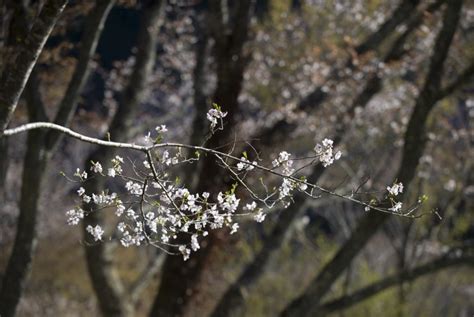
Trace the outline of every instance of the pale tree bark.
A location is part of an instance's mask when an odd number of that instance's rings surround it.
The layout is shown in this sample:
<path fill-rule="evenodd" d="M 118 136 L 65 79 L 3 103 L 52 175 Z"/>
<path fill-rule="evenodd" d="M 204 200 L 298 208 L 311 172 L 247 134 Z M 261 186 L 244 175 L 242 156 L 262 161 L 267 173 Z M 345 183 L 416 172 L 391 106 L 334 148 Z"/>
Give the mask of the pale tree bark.
<path fill-rule="evenodd" d="M 129 132 L 138 107 L 147 97 L 148 87 L 148 81 L 152 73 L 156 57 L 156 48 L 158 33 L 164 21 L 166 1 L 162 0 L 158 1 L 154 0 L 145 2 L 142 9 L 143 15 L 138 35 L 136 61 L 129 82 L 124 91 L 117 110 L 108 129 L 111 137 L 114 141 L 125 141 L 130 137 Z M 125 288 L 113 263 L 112 244 L 103 242 L 99 243 L 92 242 L 90 234 L 85 230 L 88 225 L 101 225 L 105 220 L 100 212 L 93 212 L 83 219 L 84 239 L 89 242 L 85 246 L 87 265 L 91 280 L 103 316 L 125 316 L 133 314 L 133 305 L 131 298 L 137 296 L 128 296 L 129 292 Z M 100 147 L 89 156 L 85 164 L 85 170 L 89 171 L 92 162 L 107 162 L 115 156 L 116 149 L 109 147 Z M 97 193 L 104 189 L 104 180 L 100 177 L 90 179 L 83 185 L 88 193 Z"/>
<path fill-rule="evenodd" d="M 243 74 L 251 55 L 245 51 L 244 46 L 249 35 L 249 26 L 252 9 L 252 0 L 245 0 L 233 3 L 233 8 L 230 21 L 226 19 L 227 15 L 222 12 L 227 10 L 227 1 L 217 0 L 210 0 L 209 4 L 210 16 L 208 20 L 211 36 L 215 42 L 213 49 L 216 66 L 217 82 L 212 101 L 222 107 L 223 111 L 228 112 L 225 122 L 225 127 L 223 131 L 219 131 L 207 142 L 206 147 L 215 148 L 227 143 L 231 138 L 236 122 L 235 117 L 239 110 L 238 97 L 242 88 Z M 208 239 L 201 243 L 202 247 L 192 258 L 185 262 L 179 256 L 168 256 L 163 266 L 162 279 L 158 293 L 154 301 L 150 316 L 169 316 L 182 315 L 187 308 L 187 304 L 192 297 L 197 295 L 200 290 L 199 285 L 201 274 L 205 269 L 212 249 L 215 245 L 217 232 L 209 233 Z M 202 159 L 199 181 L 196 187 L 197 192 L 214 192 L 219 188 L 226 185 L 227 179 L 212 157 L 208 156 Z"/>
<path fill-rule="evenodd" d="M 302 194 L 298 194 L 294 197 L 294 201 L 290 208 L 280 214 L 278 221 L 270 233 L 266 238 L 261 249 L 250 263 L 244 269 L 236 280 L 232 283 L 219 301 L 213 312 L 213 316 L 218 316 L 234 314 L 239 316 L 245 308 L 245 298 L 244 294 L 256 283 L 265 271 L 266 265 L 271 257 L 280 247 L 286 235 L 294 220 L 304 208 L 307 200 L 307 196 Z M 357 106 L 362 108 L 382 89 L 382 79 L 376 72 L 368 76 L 369 78 L 364 88 L 361 92 L 354 100 L 352 104 L 345 113 L 346 121 L 350 122 L 353 117 Z M 413 33 L 423 20 L 421 18 L 423 12 L 419 12 L 411 17 L 406 31 L 397 37 L 383 60 L 384 63 L 390 63 L 402 57 L 401 51 L 404 46 L 409 35 Z M 335 135 L 333 138 L 335 145 L 339 145 L 351 124 L 342 124 L 337 127 Z M 309 182 L 316 183 L 324 173 L 325 169 L 321 164 L 317 164 L 313 169 L 308 179 Z M 429 11 L 433 11 L 439 8 L 440 3 L 435 6 L 431 7 Z M 372 35 L 367 38 L 371 39 Z"/>
<path fill-rule="evenodd" d="M 43 176 L 48 162 L 53 154 L 52 147 L 48 148 L 46 140 L 49 132 L 36 130 L 28 132 L 27 149 L 24 160 L 19 211 L 20 212 L 13 249 L 4 274 L 0 295 L 0 315 L 5 316 L 13 316 L 30 273 L 33 256 L 36 248 L 36 232 L 38 211 L 38 204 Z M 89 15 L 87 25 L 80 52 L 80 58 L 75 69 L 75 74 L 80 70 L 81 76 L 74 76 L 69 85 L 60 107 L 60 112 L 66 107 L 70 113 L 67 119 L 61 123 L 68 125 L 76 108 L 78 97 L 89 72 L 91 59 L 94 52 L 106 18 L 115 0 L 99 0 L 96 6 Z M 40 92 L 38 74 L 33 70 L 26 89 L 26 101 L 28 108 L 29 121 L 48 121 Z M 81 81 L 83 85 L 77 85 L 76 81 Z M 58 139 L 50 144 L 54 146 Z M 71 98 L 72 93 L 75 97 Z"/>
<path fill-rule="evenodd" d="M 459 19 L 462 4 L 462 0 L 448 1 L 443 18 L 443 26 L 436 39 L 431 58 L 429 68 L 424 85 L 418 97 L 404 137 L 405 142 L 402 155 L 402 160 L 396 178 L 408 188 L 414 177 L 417 166 L 426 144 L 425 127 L 428 116 L 438 100 L 438 92 L 441 88 L 441 81 L 444 65 Z M 350 238 L 339 249 L 335 256 L 327 263 L 323 267 L 302 295 L 292 301 L 282 312 L 280 316 L 307 316 L 317 314 L 317 309 L 322 298 L 327 293 L 334 282 L 347 267 L 383 223 L 389 218 L 385 213 L 369 212 L 362 217 Z M 384 201 L 382 205 L 389 205 L 389 201 Z"/>
<path fill-rule="evenodd" d="M 45 43 L 68 0 L 48 0 L 44 5 L 39 15 L 25 38 L 21 39 L 19 43 L 7 58 L 11 60 L 3 69 L 0 79 L 0 138 L 3 134 L 3 131 L 7 128 L 30 74 Z"/>

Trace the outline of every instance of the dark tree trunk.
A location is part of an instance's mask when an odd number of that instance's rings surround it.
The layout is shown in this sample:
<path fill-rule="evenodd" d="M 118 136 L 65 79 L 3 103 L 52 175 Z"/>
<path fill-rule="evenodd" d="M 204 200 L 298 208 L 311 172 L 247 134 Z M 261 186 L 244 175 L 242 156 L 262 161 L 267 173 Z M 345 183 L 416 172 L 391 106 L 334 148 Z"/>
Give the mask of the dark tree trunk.
<path fill-rule="evenodd" d="M 0 138 L 0 153 L 2 153 L 1 157 L 0 158 L 0 201 L 5 201 L 6 197 L 6 180 L 8 171 L 9 161 L 8 157 L 9 147 L 8 139 L 6 138 Z"/>
<path fill-rule="evenodd" d="M 238 99 L 242 86 L 243 74 L 250 57 L 244 51 L 244 45 L 248 37 L 251 8 L 251 0 L 245 0 L 237 3 L 235 9 L 235 21 L 229 25 L 223 24 L 221 10 L 222 0 L 214 0 L 209 3 L 211 19 L 217 25 L 211 26 L 211 35 L 215 41 L 214 53 L 217 66 L 217 85 L 212 101 L 222 107 L 223 111 L 228 112 L 225 122 L 224 131 L 218 131 L 209 141 L 206 146 L 211 148 L 223 145 L 229 141 L 235 126 L 235 119 L 239 108 Z M 190 299 L 198 293 L 200 276 L 208 263 L 212 248 L 216 245 L 218 239 L 215 232 L 209 234 L 208 240 L 202 242 L 202 247 L 186 263 L 180 256 L 168 256 L 163 267 L 162 279 L 159 290 L 149 316 L 178 316 L 183 314 Z M 208 156 L 202 159 L 200 177 L 196 188 L 198 193 L 206 191 L 214 193 L 227 184 L 227 177 L 217 165 L 213 157 Z M 228 35 L 224 32 L 227 28 L 231 30 Z"/>
<path fill-rule="evenodd" d="M 143 16 L 137 43 L 136 63 L 115 115 L 109 127 L 110 138 L 118 142 L 127 140 L 134 116 L 140 103 L 144 101 L 148 90 L 148 82 L 155 63 L 158 32 L 164 20 L 166 1 L 147 1 L 143 9 Z M 91 243 L 85 245 L 87 264 L 93 287 L 96 294 L 101 312 L 105 316 L 127 316 L 132 314 L 133 308 L 122 284 L 112 260 L 111 246 L 105 242 L 98 243 L 91 241 L 89 233 L 85 230 L 88 225 L 101 225 L 104 220 L 103 215 L 99 212 L 93 212 L 84 219 L 83 224 L 85 240 Z M 92 153 L 85 163 L 85 171 L 90 169 L 90 161 L 106 163 L 115 155 L 117 149 L 109 147 L 101 147 Z M 86 191 L 90 193 L 98 193 L 104 188 L 103 178 L 97 177 L 88 180 L 85 184 Z"/>
<path fill-rule="evenodd" d="M 443 26 L 437 37 L 430 63 L 429 69 L 424 86 L 418 97 L 405 134 L 402 161 L 396 179 L 408 187 L 415 175 L 419 160 L 423 152 L 426 143 L 425 130 L 426 121 L 432 109 L 438 100 L 438 92 L 441 80 L 443 67 L 457 26 L 462 5 L 462 0 L 455 0 L 449 2 L 443 18 Z M 368 212 L 361 220 L 348 241 L 341 247 L 333 258 L 327 263 L 313 280 L 303 295 L 292 301 L 282 312 L 281 316 L 305 316 L 317 313 L 318 304 L 336 280 L 375 233 L 380 226 L 389 218 L 388 214 L 377 212 Z M 381 206 L 390 206 L 390 201 L 384 201 Z"/>
<path fill-rule="evenodd" d="M 277 222 L 269 235 L 265 240 L 262 248 L 249 265 L 244 269 L 235 282 L 233 282 L 218 303 L 213 313 L 215 317 L 233 314 L 240 315 L 245 308 L 245 300 L 242 293 L 250 288 L 257 282 L 259 278 L 265 271 L 266 264 L 270 258 L 280 247 L 288 230 L 291 226 L 294 220 L 301 212 L 305 205 L 307 199 L 306 195 L 299 193 L 294 197 L 294 201 L 288 210 L 281 213 Z M 369 78 L 364 88 L 361 92 L 354 100 L 352 104 L 346 112 L 345 117 L 346 121 L 350 122 L 354 116 L 356 107 L 365 107 L 368 103 L 382 88 L 382 79 L 376 73 L 368 75 Z M 404 45 L 409 33 L 410 35 L 422 21 L 419 17 L 415 17 L 405 33 L 401 34 L 395 41 L 384 59 L 385 64 L 403 56 L 399 52 Z M 336 132 L 333 138 L 335 146 L 339 145 L 351 124 L 342 124 L 336 128 Z M 308 178 L 309 182 L 316 184 L 326 169 L 321 165 L 316 165 Z"/>
<path fill-rule="evenodd" d="M 301 13 L 303 5 L 304 0 L 292 0 L 291 3 L 291 11 L 298 13 Z"/>
<path fill-rule="evenodd" d="M 255 5 L 255 14 L 260 21 L 262 21 L 270 14 L 271 6 L 271 0 L 256 0 Z"/>
<path fill-rule="evenodd" d="M 23 290 L 25 286 L 28 276 L 31 270 L 32 259 L 36 245 L 36 235 L 37 211 L 41 185 L 41 181 L 44 171 L 46 163 L 45 154 L 42 148 L 45 132 L 37 130 L 28 133 L 27 149 L 23 166 L 23 171 L 21 191 L 21 199 L 19 203 L 20 214 L 18 221 L 16 235 L 13 249 L 4 274 L 0 295 L 0 315 L 6 317 L 14 316 Z"/>
<path fill-rule="evenodd" d="M 392 14 L 375 32 L 370 35 L 361 43 L 354 48 L 355 52 L 360 55 L 379 48 L 382 43 L 393 34 L 396 28 L 406 22 L 412 15 L 413 10 L 417 7 L 419 0 L 402 0 L 399 5 Z M 250 139 L 259 140 L 252 144 L 258 148 L 271 146 L 279 142 L 296 129 L 297 123 L 289 122 L 285 119 L 280 119 L 270 126 L 261 129 Z M 312 113 L 320 107 L 330 95 L 322 90 L 323 85 L 317 87 L 297 104 L 297 110 Z M 338 80 L 344 80 L 339 76 L 341 69 L 336 66 L 331 72 L 327 80 L 328 82 Z M 434 12 L 445 0 L 438 0 L 427 9 L 428 12 Z M 424 16 L 423 12 L 418 12 L 417 16 L 412 18 L 411 24 L 416 24 L 421 22 Z M 352 70 L 357 66 L 352 61 L 352 56 L 342 65 Z M 409 25 L 407 35 L 411 32 L 415 26 Z M 248 153 L 251 153 L 250 149 L 246 149 Z"/>
<path fill-rule="evenodd" d="M 46 140 L 50 132 L 37 130 L 28 133 L 27 151 L 25 155 L 20 202 L 20 213 L 14 245 L 3 279 L 0 295 L 0 315 L 13 316 L 15 312 L 30 271 L 36 244 L 36 227 L 38 212 L 38 204 L 43 174 L 51 157 L 54 145 L 58 142 L 59 138 L 50 143 L 52 148 L 48 148 Z M 61 123 L 67 126 L 70 122 L 76 105 L 79 94 L 87 78 L 89 71 L 89 63 L 95 50 L 97 42 L 102 30 L 102 26 L 114 1 L 102 1 L 94 8 L 89 17 L 88 30 L 85 34 L 79 60 L 74 73 L 73 80 L 69 83 L 67 91 L 58 110 L 65 114 L 65 119 Z M 26 99 L 30 121 L 48 121 L 42 101 L 37 74 L 34 69 L 26 89 Z M 65 107 L 70 112 L 62 112 Z M 27 25 L 25 20 L 22 25 Z"/>
<path fill-rule="evenodd" d="M 44 45 L 68 0 L 50 0 L 46 2 L 28 34 L 15 49 L 10 57 L 12 58 L 12 62 L 7 64 L 3 70 L 0 79 L 0 137 L 8 125 L 32 70 L 42 50 Z"/>
<path fill-rule="evenodd" d="M 410 282 L 422 277 L 450 267 L 466 265 L 469 266 L 474 266 L 474 256 L 472 252 L 472 245 L 465 248 L 454 249 L 462 252 L 457 255 L 453 252 L 449 252 L 446 254 L 425 264 L 420 265 L 412 269 L 406 269 L 394 275 L 389 276 L 360 289 L 355 291 L 350 294 L 328 301 L 317 308 L 318 316 L 325 316 L 333 312 L 349 308 L 380 293 L 381 292 L 402 282 Z"/>

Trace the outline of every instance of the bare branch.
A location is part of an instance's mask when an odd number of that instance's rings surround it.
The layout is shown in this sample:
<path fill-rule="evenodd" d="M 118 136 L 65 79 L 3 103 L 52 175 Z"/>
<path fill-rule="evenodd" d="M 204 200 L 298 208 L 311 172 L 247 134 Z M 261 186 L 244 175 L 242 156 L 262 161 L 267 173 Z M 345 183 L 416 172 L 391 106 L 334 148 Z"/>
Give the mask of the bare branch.
<path fill-rule="evenodd" d="M 399 25 L 405 21 L 410 15 L 416 7 L 419 4 L 420 0 L 402 0 L 399 5 L 394 11 L 390 17 L 380 26 L 378 30 L 369 35 L 369 37 L 362 43 L 357 46 L 354 50 L 359 54 L 363 54 L 378 47 L 396 28 Z"/>
<path fill-rule="evenodd" d="M 4 135 L 9 136 L 19 133 L 35 129 L 51 129 L 59 131 L 67 135 L 82 141 L 93 144 L 104 146 L 119 148 L 125 148 L 138 150 L 145 151 L 148 147 L 127 143 L 106 141 L 102 139 L 95 138 L 86 136 L 76 132 L 70 129 L 54 123 L 46 122 L 36 122 L 32 123 L 25 124 L 15 128 L 5 130 Z"/>
<path fill-rule="evenodd" d="M 96 1 L 96 5 L 87 18 L 79 53 L 79 58 L 75 67 L 74 72 L 68 86 L 65 94 L 61 101 L 54 123 L 64 126 L 68 126 L 73 116 L 78 102 L 78 98 L 88 78 L 91 69 L 90 64 L 92 58 L 96 51 L 97 44 L 102 32 L 104 24 L 110 10 L 116 1 L 114 0 L 104 0 L 100 1 Z M 59 142 L 60 134 L 50 130 L 46 137 L 46 147 L 49 151 Z"/>
<path fill-rule="evenodd" d="M 393 275 L 389 276 L 351 293 L 351 294 L 334 299 L 322 304 L 318 309 L 318 316 L 323 316 L 332 312 L 348 308 L 361 302 L 383 291 L 400 283 L 412 281 L 429 274 L 454 266 L 465 265 L 474 266 L 474 255 L 472 254 L 472 250 L 463 251 L 457 249 L 435 259 L 425 264 L 420 265 L 412 269 L 408 269 Z M 460 252 L 459 256 L 456 251 Z"/>
<path fill-rule="evenodd" d="M 160 270 L 165 259 L 165 253 L 160 253 L 155 256 L 147 265 L 142 273 L 133 284 L 130 289 L 129 294 L 132 302 L 136 302 L 139 298 L 139 297 L 153 279 L 153 278 Z"/>
<path fill-rule="evenodd" d="M 468 83 L 469 80 L 473 79 L 474 75 L 474 63 L 470 63 L 472 64 L 469 66 L 460 74 L 449 84 L 440 91 L 438 97 L 440 99 L 442 99 L 450 95 L 460 88 L 464 85 Z"/>

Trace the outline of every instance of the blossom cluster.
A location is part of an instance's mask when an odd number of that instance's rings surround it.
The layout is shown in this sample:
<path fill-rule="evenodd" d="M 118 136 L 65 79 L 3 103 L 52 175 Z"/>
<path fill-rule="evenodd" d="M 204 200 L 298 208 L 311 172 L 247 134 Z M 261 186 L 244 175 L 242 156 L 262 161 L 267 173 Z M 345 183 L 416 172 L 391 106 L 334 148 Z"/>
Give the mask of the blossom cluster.
<path fill-rule="evenodd" d="M 169 181 L 164 178 L 149 175 L 143 180 L 137 181 L 127 180 L 123 186 L 123 196 L 128 196 L 127 203 L 122 202 L 117 193 L 87 193 L 82 186 L 77 192 L 82 204 L 66 212 L 68 225 L 77 225 L 87 212 L 100 212 L 106 207 L 115 209 L 115 214 L 119 219 L 116 231 L 122 245 L 126 247 L 134 245 L 138 246 L 145 242 L 168 247 L 173 247 L 172 241 L 178 238 L 178 234 L 191 234 L 190 244 L 177 245 L 177 249 L 183 254 L 184 259 L 188 259 L 192 251 L 197 251 L 199 247 L 199 236 L 206 236 L 210 230 L 228 227 L 234 234 L 240 226 L 233 221 L 240 205 L 241 199 L 237 197 L 233 189 L 224 193 L 220 192 L 213 198 L 209 192 L 197 193 L 192 193 L 185 187 Z M 261 208 L 257 208 L 257 202 L 251 201 L 242 209 L 249 213 L 255 213 L 254 219 L 260 222 L 264 220 L 265 216 Z M 91 234 L 95 241 L 101 240 L 104 232 L 100 225 L 86 227 L 87 232 Z M 154 199 L 145 207 L 145 196 L 149 199 Z M 112 165 L 117 166 L 117 159 L 113 159 Z M 93 168 L 97 167 L 99 163 L 95 162 Z M 125 181 L 127 178 L 121 175 Z"/>
<path fill-rule="evenodd" d="M 231 235 L 239 230 L 239 225 L 235 220 L 237 215 L 248 215 L 258 222 L 264 221 L 269 210 L 279 202 L 287 206 L 294 190 L 304 191 L 308 187 L 304 180 L 298 181 L 292 178 L 295 171 L 291 154 L 285 151 L 281 152 L 273 162 L 273 169 L 281 169 L 282 183 L 275 191 L 276 195 L 271 204 L 257 198 L 242 204 L 236 193 L 237 183 L 229 190 L 212 194 L 208 192 L 195 193 L 178 182 L 170 180 L 167 170 L 170 166 L 182 163 L 187 159 L 180 156 L 179 151 L 173 155 L 167 150 L 160 149 L 153 152 L 153 159 L 146 158 L 141 167 L 134 166 L 134 177 L 124 175 L 124 159 L 117 155 L 109 162 L 91 162 L 89 170 L 97 177 L 109 177 L 122 182 L 122 189 L 117 192 L 102 191 L 97 193 L 89 193 L 81 186 L 77 191 L 78 205 L 66 213 L 68 225 L 76 225 L 91 212 L 105 212 L 112 209 L 118 220 L 112 236 L 116 236 L 124 247 L 135 246 L 147 243 L 164 248 L 171 252 L 173 249 L 181 253 L 185 259 L 200 248 L 199 239 L 207 235 L 211 229 L 229 228 Z M 251 162 L 245 155 L 237 161 L 236 167 L 239 172 L 249 172 L 262 166 L 255 161 Z M 98 225 L 86 227 L 86 230 L 96 242 L 102 240 L 104 229 Z M 78 169 L 74 175 L 81 181 L 87 181 L 87 172 Z M 158 134 L 165 131 L 165 127 L 159 127 Z M 183 243 L 183 236 L 189 238 L 188 243 Z"/>
<path fill-rule="evenodd" d="M 401 182 L 399 183 L 395 183 L 391 186 L 389 186 L 388 185 L 387 190 L 391 195 L 396 196 L 399 194 L 403 193 L 404 186 Z"/>
<path fill-rule="evenodd" d="M 329 166 L 333 164 L 335 160 L 339 160 L 342 154 L 340 151 L 338 151 L 334 153 L 333 151 L 333 147 L 334 141 L 327 138 L 323 140 L 321 144 L 317 144 L 314 149 L 324 167 L 325 167 Z"/>
<path fill-rule="evenodd" d="M 216 127 L 219 121 L 220 121 L 225 117 L 227 116 L 227 112 L 223 112 L 218 106 L 214 104 L 214 108 L 209 110 L 207 113 L 207 120 L 210 121 L 210 126 L 212 132 Z"/>
<path fill-rule="evenodd" d="M 402 207 L 402 202 L 393 200 L 393 197 L 397 196 L 403 192 L 404 187 L 402 183 L 401 182 L 399 183 L 395 183 L 391 186 L 387 186 L 387 190 L 392 197 L 390 197 L 390 199 L 392 203 L 392 207 L 389 208 L 390 211 L 397 212 L 401 211 Z"/>
<path fill-rule="evenodd" d="M 111 177 L 118 184 L 122 183 L 116 193 L 105 190 L 98 192 L 89 192 L 82 186 L 77 191 L 78 205 L 66 212 L 67 224 L 76 225 L 90 213 L 113 211 L 113 215 L 118 218 L 116 227 L 112 231 L 111 236 L 116 237 L 124 247 L 137 246 L 149 244 L 159 247 L 170 253 L 180 253 L 186 261 L 192 253 L 200 249 L 200 239 L 208 235 L 210 231 L 227 227 L 232 235 L 239 230 L 238 216 L 252 217 L 257 222 L 263 222 L 270 210 L 280 205 L 288 207 L 295 192 L 303 192 L 313 198 L 313 190 L 322 190 L 319 186 L 308 183 L 303 175 L 298 176 L 301 166 L 295 167 L 295 160 L 290 152 L 281 151 L 271 163 L 271 166 L 264 166 L 256 161 L 250 161 L 246 153 L 240 157 L 210 149 L 207 154 L 215 157 L 218 162 L 231 173 L 236 181 L 229 190 L 222 190 L 215 193 L 203 192 L 193 192 L 178 180 L 171 180 L 170 168 L 178 164 L 191 163 L 195 160 L 184 157 L 179 149 L 175 151 L 165 150 L 157 141 L 168 129 L 163 125 L 155 129 L 158 136 L 152 144 L 146 148 L 146 157 L 141 165 L 132 163 L 132 168 L 125 168 L 123 157 L 116 156 L 108 162 L 91 162 L 87 171 L 76 170 L 74 175 L 81 182 L 88 180 L 88 171 L 96 177 Z M 269 190 L 261 177 L 265 192 L 263 196 L 256 192 L 246 184 L 246 177 L 256 169 L 275 175 L 281 179 L 280 185 Z M 297 161 L 302 162 L 307 158 L 312 165 L 317 157 L 325 168 L 341 157 L 341 151 L 334 151 L 334 141 L 325 139 L 313 149 L 317 154 Z M 401 211 L 401 202 L 395 202 L 392 198 L 403 192 L 403 184 L 397 183 L 387 188 L 393 203 L 391 211 Z M 217 107 L 207 112 L 212 131 L 226 114 Z M 87 225 L 86 230 L 95 241 L 102 241 L 105 231 L 101 225 Z M 239 197 L 237 189 L 247 191 L 247 195 Z M 225 162 L 230 159 L 235 161 L 235 165 L 230 165 Z M 126 175 L 125 170 L 132 170 L 134 175 Z M 147 136 L 151 141 L 151 132 Z M 200 151 L 207 150 L 199 146 Z"/>

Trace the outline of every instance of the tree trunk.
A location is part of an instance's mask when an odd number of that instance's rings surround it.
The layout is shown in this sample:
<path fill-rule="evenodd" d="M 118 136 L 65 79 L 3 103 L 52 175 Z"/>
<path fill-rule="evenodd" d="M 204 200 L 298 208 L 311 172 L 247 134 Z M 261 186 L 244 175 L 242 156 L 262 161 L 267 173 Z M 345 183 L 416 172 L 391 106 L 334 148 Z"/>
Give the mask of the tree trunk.
<path fill-rule="evenodd" d="M 443 18 L 443 26 L 437 37 L 430 63 L 429 69 L 424 86 L 418 97 L 406 131 L 402 160 L 396 179 L 408 188 L 415 175 L 416 169 L 426 143 L 425 130 L 426 121 L 430 112 L 436 103 L 442 75 L 442 70 L 457 26 L 462 5 L 462 0 L 455 0 L 449 2 Z M 317 313 L 318 304 L 339 276 L 375 233 L 380 226 L 389 218 L 388 214 L 377 212 L 368 212 L 360 221 L 349 240 L 340 248 L 336 254 L 323 268 L 313 280 L 303 295 L 292 301 L 283 311 L 281 316 L 305 316 Z M 390 206 L 389 201 L 383 201 L 382 206 Z"/>
<path fill-rule="evenodd" d="M 20 212 L 13 249 L 4 274 L 0 295 L 0 315 L 4 317 L 14 316 L 16 311 L 17 306 L 31 269 L 32 258 L 36 247 L 36 231 L 38 204 L 40 194 L 41 182 L 46 163 L 45 156 L 42 146 L 44 139 L 45 131 L 36 130 L 28 133 L 27 149 L 23 166 L 23 171 L 21 191 L 21 199 L 19 203 Z"/>
<path fill-rule="evenodd" d="M 12 62 L 8 63 L 3 70 L 0 79 L 0 138 L 3 134 L 3 131 L 7 128 L 25 86 L 32 70 L 56 22 L 64 8 L 68 0 L 49 0 L 44 5 L 39 15 L 27 36 L 15 49 L 12 56 Z"/>
<path fill-rule="evenodd" d="M 241 91 L 244 71 L 250 58 L 244 51 L 244 45 L 247 41 L 251 10 L 251 0 L 240 1 L 236 6 L 235 20 L 232 26 L 220 24 L 222 20 L 221 11 L 222 0 L 215 0 L 210 2 L 210 14 L 216 15 L 211 19 L 218 24 L 210 31 L 215 40 L 214 52 L 217 65 L 217 76 L 218 80 L 213 99 L 224 111 L 228 112 L 225 122 L 224 131 L 217 131 L 209 141 L 207 147 L 212 148 L 226 144 L 229 140 L 235 126 L 235 118 L 239 108 L 238 97 Z M 168 256 L 164 264 L 161 284 L 149 316 L 179 316 L 183 314 L 190 299 L 199 292 L 199 280 L 208 263 L 211 252 L 218 240 L 216 232 L 210 232 L 208 239 L 202 242 L 202 247 L 186 263 L 180 256 Z M 213 157 L 207 156 L 202 159 L 200 175 L 196 190 L 200 192 L 206 192 L 214 193 L 228 185 L 228 178 L 216 163 Z M 224 32 L 227 27 L 232 30 L 230 35 Z"/>
<path fill-rule="evenodd" d="M 459 256 L 452 252 L 430 261 L 428 263 L 420 265 L 412 269 L 406 269 L 394 275 L 383 278 L 380 280 L 360 289 L 355 291 L 350 294 L 328 301 L 317 308 L 318 316 L 325 316 L 333 312 L 349 308 L 378 294 L 383 291 L 400 283 L 400 281 L 406 282 L 410 282 L 422 277 L 450 267 L 463 265 L 474 266 L 474 257 L 472 253 L 472 245 L 470 250 L 463 250 Z"/>
<path fill-rule="evenodd" d="M 247 290 L 253 286 L 264 272 L 267 263 L 270 258 L 280 247 L 288 230 L 296 217 L 298 216 L 304 207 L 307 199 L 307 195 L 297 193 L 292 204 L 289 209 L 281 213 L 277 222 L 269 235 L 265 240 L 262 248 L 249 265 L 244 269 L 235 282 L 233 282 L 218 303 L 213 313 L 214 317 L 233 314 L 241 314 L 244 310 L 245 300 L 243 296 L 243 290 Z M 366 84 L 364 88 L 356 98 L 346 112 L 345 117 L 339 121 L 344 122 L 344 119 L 348 118 L 348 123 L 353 118 L 357 107 L 365 107 L 368 103 L 382 88 L 382 78 L 376 74 L 370 74 Z M 399 52 L 404 45 L 408 35 L 412 33 L 421 22 L 422 20 L 418 18 L 413 18 L 411 24 L 404 33 L 396 39 L 384 59 L 385 64 L 403 56 Z M 311 183 L 317 183 L 320 178 L 324 173 L 325 169 L 320 163 L 313 168 L 313 170 L 307 180 Z M 346 124 L 342 124 L 337 127 L 335 136 L 333 138 L 335 147 L 340 143 L 350 126 Z M 266 138 L 266 143 L 275 137 L 270 138 Z"/>
<path fill-rule="evenodd" d="M 143 9 L 143 16 L 137 43 L 136 63 L 115 115 L 109 127 L 110 136 L 115 141 L 125 141 L 129 136 L 129 131 L 138 107 L 145 98 L 148 90 L 148 82 L 155 63 L 157 38 L 161 26 L 164 20 L 166 1 L 147 1 Z M 84 239 L 92 243 L 85 245 L 87 264 L 93 287 L 97 297 L 101 311 L 104 316 L 126 316 L 132 314 L 132 308 L 127 297 L 115 267 L 112 262 L 112 256 L 110 246 L 105 242 L 91 242 L 90 235 L 85 229 L 89 225 L 99 225 L 105 220 L 100 212 L 94 212 L 84 218 L 83 225 Z M 117 149 L 109 147 L 101 147 L 92 154 L 85 163 L 85 170 L 90 170 L 90 161 L 106 163 L 115 155 Z M 104 189 L 103 178 L 97 177 L 88 180 L 85 184 L 85 188 L 88 193 L 97 193 Z"/>
<path fill-rule="evenodd" d="M 0 314 L 7 316 L 13 316 L 25 285 L 28 279 L 36 244 L 36 227 L 38 212 L 38 204 L 43 174 L 51 157 L 53 148 L 60 138 L 57 138 L 50 143 L 51 149 L 47 145 L 47 137 L 50 132 L 37 130 L 28 133 L 27 151 L 25 155 L 20 202 L 20 213 L 13 250 L 8 262 L 3 281 L 0 296 Z M 90 67 L 89 63 L 95 50 L 98 39 L 101 33 L 103 24 L 115 0 L 101 0 L 91 13 L 88 21 L 80 54 L 80 58 L 76 66 L 73 78 L 69 84 L 65 95 L 60 106 L 60 111 L 64 113 L 66 118 L 61 123 L 67 126 L 70 122 L 76 106 L 79 93 L 87 79 Z M 48 121 L 42 101 L 37 75 L 34 70 L 29 79 L 26 96 L 30 121 Z M 63 112 L 65 107 L 69 112 Z M 71 99 L 71 95 L 76 96 Z"/>

